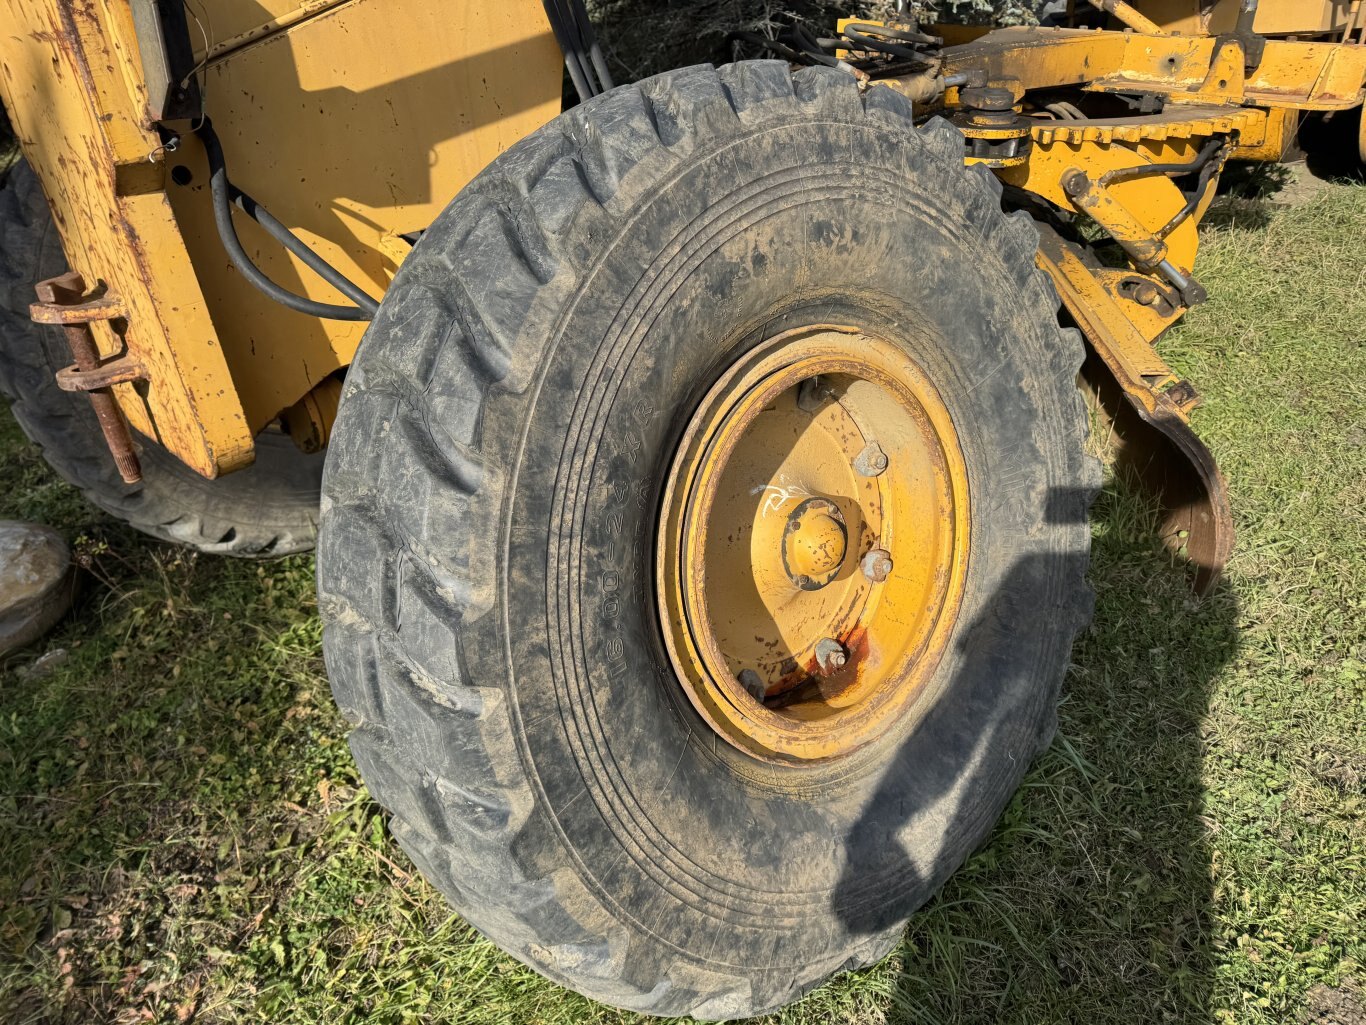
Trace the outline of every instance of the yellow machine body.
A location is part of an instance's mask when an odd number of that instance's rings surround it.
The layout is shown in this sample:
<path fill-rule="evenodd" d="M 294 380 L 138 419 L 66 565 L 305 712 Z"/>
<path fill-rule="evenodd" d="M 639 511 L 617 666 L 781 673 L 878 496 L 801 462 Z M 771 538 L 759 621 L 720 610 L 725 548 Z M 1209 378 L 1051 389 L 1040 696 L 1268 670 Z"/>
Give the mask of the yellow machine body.
<path fill-rule="evenodd" d="M 292 405 L 328 421 L 329 378 L 350 362 L 365 325 L 313 317 L 281 307 L 248 284 L 230 265 L 214 228 L 203 149 L 187 124 L 172 152 L 147 117 L 148 94 L 128 0 L 0 0 L 0 89 L 24 154 L 44 185 L 70 264 L 91 288 L 117 296 L 125 316 L 93 325 L 102 355 L 132 355 L 146 370 L 146 379 L 114 386 L 130 425 L 209 478 L 251 463 L 254 436 Z M 539 0 L 462 0 L 432 19 L 430 5 L 416 0 L 199 0 L 189 27 L 205 98 L 236 183 L 353 280 L 380 297 L 410 244 L 402 236 L 425 228 L 463 185 L 502 151 L 561 110 L 561 57 Z M 345 300 L 256 226 L 241 217 L 242 244 L 261 268 L 286 288 L 327 303 Z"/>
<path fill-rule="evenodd" d="M 932 29 L 946 40 L 939 75 L 970 80 L 969 88 L 949 88 L 939 100 L 973 145 L 968 160 L 990 166 L 1003 181 L 1053 209 L 1089 222 L 1120 246 L 1128 266 L 1103 266 L 1086 247 L 1065 240 L 1042 219 L 1038 264 L 1054 281 L 1067 313 L 1085 335 L 1092 356 L 1086 372 L 1103 410 L 1115 423 L 1122 457 L 1161 502 L 1163 540 L 1195 565 L 1199 589 L 1211 588 L 1231 551 L 1233 534 L 1226 487 L 1211 455 L 1189 427 L 1189 414 L 1200 402 L 1193 385 L 1178 378 L 1153 345 L 1204 294 L 1195 278 L 1199 223 L 1210 205 L 1226 160 L 1277 161 L 1288 151 L 1304 112 L 1339 113 L 1361 108 L 1366 77 L 1366 4 L 1358 0 L 1261 0 L 1249 31 L 1239 25 L 1240 1 L 1155 0 L 1131 4 L 1118 0 L 1075 1 L 1072 12 L 1105 8 L 1111 28 L 1010 28 L 991 31 L 945 25 Z M 999 94 L 994 111 L 964 112 L 973 87 Z M 894 78 L 886 83 L 924 102 L 924 78 Z M 1193 177 L 1203 158 L 1209 167 L 1189 198 L 1176 179 Z M 1366 161 L 1365 125 L 1361 156 Z"/>
<path fill-rule="evenodd" d="M 1253 23 L 1253 30 L 1264 35 L 1282 35 L 1318 36 L 1341 32 L 1349 26 L 1360 5 L 1358 0 L 1262 0 Z M 1142 12 L 1166 31 L 1188 35 L 1201 34 L 1215 35 L 1232 31 L 1236 24 L 1240 0 L 1225 0 L 1212 4 L 1198 0 L 1149 0 L 1141 5 Z"/>
<path fill-rule="evenodd" d="M 931 72 L 868 74 L 849 53 L 863 87 L 883 83 L 954 119 L 966 137 L 966 156 L 1056 212 L 1087 217 L 1124 250 L 1127 267 L 1102 266 L 1083 248 L 1043 228 L 1039 260 L 1091 347 L 1102 393 L 1121 396 L 1153 486 L 1167 497 L 1167 535 L 1213 579 L 1232 545 L 1224 484 L 1186 421 L 1199 396 L 1165 364 L 1152 343 L 1203 295 L 1194 277 L 1199 225 L 1227 159 L 1280 160 L 1305 112 L 1336 113 L 1361 107 L 1366 71 L 1366 0 L 1262 0 L 1249 25 L 1239 0 L 1074 0 L 1070 16 L 1102 7 L 1107 28 L 933 28 L 946 42 Z M 171 144 L 154 123 L 130 0 L 0 0 L 0 88 L 23 150 L 44 185 L 71 266 L 92 291 L 99 353 L 110 360 L 114 394 L 130 425 L 209 478 L 249 464 L 255 436 L 279 417 L 306 451 L 324 446 L 339 392 L 337 376 L 355 353 L 364 325 L 292 312 L 254 289 L 230 263 L 213 223 L 205 152 L 187 122 Z M 540 0 L 461 0 L 435 18 L 420 0 L 202 0 L 187 8 L 196 75 L 237 185 L 259 200 L 329 263 L 379 297 L 419 231 L 493 158 L 561 110 L 562 60 Z M 250 257 L 279 284 L 315 300 L 338 304 L 343 298 L 247 218 L 240 218 L 242 240 Z M 1193 197 L 1178 185 L 1181 168 L 1207 168 Z M 973 96 L 994 95 L 992 109 L 973 109 Z"/>

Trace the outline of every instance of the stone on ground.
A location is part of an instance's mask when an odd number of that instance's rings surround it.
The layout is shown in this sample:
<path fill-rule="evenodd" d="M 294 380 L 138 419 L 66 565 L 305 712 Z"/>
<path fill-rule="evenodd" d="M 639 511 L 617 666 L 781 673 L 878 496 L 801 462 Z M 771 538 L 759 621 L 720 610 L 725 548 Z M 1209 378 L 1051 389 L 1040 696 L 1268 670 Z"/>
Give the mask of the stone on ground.
<path fill-rule="evenodd" d="M 21 522 L 0 520 L 0 658 L 39 639 L 68 612 L 74 598 L 75 576 L 69 548 L 63 538 L 50 528 Z"/>

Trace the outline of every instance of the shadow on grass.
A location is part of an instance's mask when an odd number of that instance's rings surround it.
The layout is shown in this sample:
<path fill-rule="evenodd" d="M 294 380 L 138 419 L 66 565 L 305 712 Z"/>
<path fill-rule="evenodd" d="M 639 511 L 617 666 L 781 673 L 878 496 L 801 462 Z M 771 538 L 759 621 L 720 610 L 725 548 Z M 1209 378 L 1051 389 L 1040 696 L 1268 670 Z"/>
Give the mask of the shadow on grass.
<path fill-rule="evenodd" d="M 1355 183 L 1366 181 L 1366 167 L 1363 163 L 1360 149 L 1362 109 L 1334 112 L 1331 117 L 1324 115 L 1312 115 L 1306 118 L 1300 129 L 1298 140 L 1305 153 L 1306 165 L 1316 178 Z"/>
<path fill-rule="evenodd" d="M 1212 868 L 1207 826 L 1202 818 L 1202 725 L 1212 680 L 1234 653 L 1238 605 L 1226 590 L 1198 602 L 1157 542 L 1155 516 L 1136 495 L 1111 483 L 1092 508 L 1095 540 L 1089 577 L 1097 594 L 1094 624 L 1078 639 L 1063 692 L 1057 737 L 1032 770 L 988 841 L 911 922 L 897 953 L 901 966 L 892 987 L 891 1021 L 911 1023 L 1207 1021 L 1214 977 L 1210 912 Z M 963 783 L 947 774 L 936 785 L 934 764 L 918 767 L 929 793 L 888 786 L 865 819 L 868 831 L 881 831 L 884 860 L 889 842 L 911 881 L 934 881 L 951 867 L 907 856 L 875 821 L 894 807 L 911 826 L 929 808 L 929 828 L 945 825 L 934 799 L 950 794 L 949 829 L 970 829 L 997 811 L 963 802 Z M 1007 734 L 1009 716 L 1025 711 L 990 695 L 1014 692 L 1010 662 L 983 660 L 968 651 L 959 679 L 966 707 L 980 710 L 984 735 Z M 887 924 L 849 902 L 843 919 L 852 933 L 867 933 Z M 974 635 L 1000 631 L 994 609 L 971 628 Z M 1004 592 L 1032 574 L 1027 559 L 1005 580 Z M 926 741 L 912 738 L 903 749 L 909 762 L 918 759 Z M 871 866 L 854 859 L 846 873 L 851 881 Z M 933 738 L 955 729 L 947 722 L 927 724 Z M 981 744 L 966 732 L 953 743 Z M 1021 651 L 1027 651 L 1032 638 L 1017 637 Z"/>

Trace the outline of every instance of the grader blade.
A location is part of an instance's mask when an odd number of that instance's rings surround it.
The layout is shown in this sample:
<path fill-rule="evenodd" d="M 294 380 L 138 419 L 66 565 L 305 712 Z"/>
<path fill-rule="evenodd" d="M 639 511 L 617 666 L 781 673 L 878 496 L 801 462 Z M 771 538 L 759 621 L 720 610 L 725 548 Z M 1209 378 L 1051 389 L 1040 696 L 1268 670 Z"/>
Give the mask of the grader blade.
<path fill-rule="evenodd" d="M 1210 451 L 1189 426 L 1186 413 L 1200 401 L 1192 386 L 1183 379 L 1159 391 L 1129 358 L 1131 352 L 1148 350 L 1147 344 L 1101 284 L 1079 250 L 1052 232 L 1041 228 L 1038 263 L 1054 282 L 1064 307 L 1088 341 L 1088 357 L 1082 373 L 1091 394 L 1112 430 L 1117 470 L 1156 497 L 1161 513 L 1160 536 L 1165 546 L 1192 564 L 1195 590 L 1202 595 L 1212 592 L 1233 549 L 1234 531 L 1226 484 Z"/>

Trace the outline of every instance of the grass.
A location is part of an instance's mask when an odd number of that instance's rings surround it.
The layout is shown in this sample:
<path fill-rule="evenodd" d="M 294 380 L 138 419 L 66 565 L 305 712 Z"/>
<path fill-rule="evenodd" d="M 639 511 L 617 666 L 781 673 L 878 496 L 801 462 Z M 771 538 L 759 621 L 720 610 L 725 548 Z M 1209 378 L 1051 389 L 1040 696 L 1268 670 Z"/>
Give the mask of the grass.
<path fill-rule="evenodd" d="M 1232 481 L 1240 544 L 1221 592 L 1199 603 L 1151 539 L 1152 511 L 1111 481 L 1095 511 L 1096 622 L 1076 647 L 1055 743 L 1034 767 L 991 839 L 912 922 L 898 951 L 877 967 L 839 979 L 773 1019 L 787 1023 L 1292 1022 L 1366 979 L 1366 415 L 1366 291 L 1360 249 L 1366 187 L 1332 184 L 1301 207 L 1238 203 L 1207 233 L 1202 276 L 1213 298 L 1165 343 L 1171 362 L 1200 385 L 1208 402 L 1195 421 Z M 555 988 L 481 940 L 413 871 L 357 777 L 323 676 L 310 559 L 258 565 L 200 557 L 147 541 L 96 513 L 53 477 L 7 417 L 0 417 L 0 516 L 40 519 L 65 529 L 91 573 L 77 612 L 41 645 L 11 661 L 0 679 L 0 1014 L 8 1023 L 171 1022 L 519 1022 L 594 1025 L 635 1020 Z M 37 656 L 60 647 L 69 657 L 42 678 L 24 672 Z"/>

